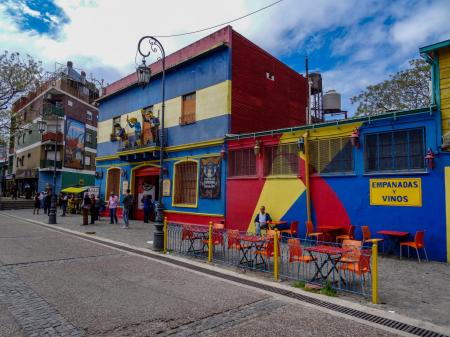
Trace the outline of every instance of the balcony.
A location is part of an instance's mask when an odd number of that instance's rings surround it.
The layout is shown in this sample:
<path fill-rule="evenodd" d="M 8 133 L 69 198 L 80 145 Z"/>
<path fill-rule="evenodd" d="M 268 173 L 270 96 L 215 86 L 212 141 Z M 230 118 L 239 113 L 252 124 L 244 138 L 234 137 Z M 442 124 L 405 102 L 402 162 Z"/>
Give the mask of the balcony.
<path fill-rule="evenodd" d="M 47 104 L 43 105 L 43 114 L 45 117 L 49 117 L 54 116 L 64 117 L 64 109 L 65 108 L 50 104 Z"/>
<path fill-rule="evenodd" d="M 51 141 L 55 142 L 54 141 L 56 140 L 59 143 L 63 141 L 63 134 L 60 132 L 57 133 L 53 132 L 45 132 L 42 136 L 42 142 Z"/>
<path fill-rule="evenodd" d="M 54 168 L 54 165 L 55 161 L 53 160 L 41 160 L 40 164 L 40 168 L 44 169 L 47 168 Z M 61 169 L 62 167 L 62 162 L 60 161 L 56 161 L 56 167 L 57 169 Z"/>

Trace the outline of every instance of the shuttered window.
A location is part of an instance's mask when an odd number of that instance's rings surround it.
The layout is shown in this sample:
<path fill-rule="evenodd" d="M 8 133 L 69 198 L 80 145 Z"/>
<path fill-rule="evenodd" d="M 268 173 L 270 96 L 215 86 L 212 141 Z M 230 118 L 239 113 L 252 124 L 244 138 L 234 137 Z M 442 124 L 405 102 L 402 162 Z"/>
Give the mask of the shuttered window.
<path fill-rule="evenodd" d="M 175 164 L 175 170 L 174 199 L 174 204 L 179 204 L 196 206 L 197 202 L 197 193 L 198 167 L 198 163 L 193 161 L 186 161 Z"/>
<path fill-rule="evenodd" d="M 256 157 L 253 148 L 248 148 L 246 149 L 232 150 L 229 152 L 228 165 L 228 177 L 251 176 L 256 176 Z"/>
<path fill-rule="evenodd" d="M 180 124 L 183 125 L 194 123 L 196 119 L 195 112 L 196 114 L 196 94 L 195 92 L 183 96 L 182 99 L 182 108 L 180 120 Z"/>
<path fill-rule="evenodd" d="M 299 173 L 299 159 L 297 145 L 294 143 L 290 144 L 281 144 L 274 146 L 264 146 L 264 176 L 279 175 L 293 175 L 297 176 Z"/>
<path fill-rule="evenodd" d="M 353 150 L 350 139 L 349 137 L 342 137 L 338 138 L 332 138 L 316 140 L 310 140 L 309 145 L 310 163 L 312 168 L 315 173 L 323 174 L 344 173 L 349 173 L 354 172 L 354 165 Z"/>
<path fill-rule="evenodd" d="M 425 156 L 424 129 L 420 128 L 419 129 L 405 130 L 366 135 L 364 148 L 365 154 L 365 172 L 395 171 L 399 170 L 403 171 L 418 170 L 423 170 L 425 167 L 424 156 Z"/>
<path fill-rule="evenodd" d="M 116 195 L 119 195 L 120 189 L 120 169 L 118 168 L 113 168 L 109 170 L 108 169 L 107 184 L 106 193 L 105 198 L 108 199 L 111 192 L 112 192 Z"/>

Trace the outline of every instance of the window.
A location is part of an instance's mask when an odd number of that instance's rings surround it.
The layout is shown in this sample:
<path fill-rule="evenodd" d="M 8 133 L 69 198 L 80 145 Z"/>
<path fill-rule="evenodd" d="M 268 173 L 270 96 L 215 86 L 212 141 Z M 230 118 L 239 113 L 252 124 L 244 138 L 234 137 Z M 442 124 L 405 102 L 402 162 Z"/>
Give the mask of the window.
<path fill-rule="evenodd" d="M 174 190 L 173 203 L 178 204 L 196 206 L 197 200 L 197 179 L 198 175 L 197 171 L 198 163 L 193 161 L 186 161 L 175 164 Z"/>
<path fill-rule="evenodd" d="M 249 148 L 245 149 L 233 150 L 229 152 L 228 167 L 228 177 L 247 176 L 256 176 L 257 172 L 256 171 L 256 156 L 253 148 Z"/>
<path fill-rule="evenodd" d="M 88 121 L 92 121 L 93 120 L 93 116 L 92 111 L 91 113 L 88 109 L 86 112 L 86 118 Z"/>
<path fill-rule="evenodd" d="M 354 167 L 353 150 L 350 139 L 349 137 L 341 137 L 339 138 L 332 138 L 316 140 L 310 140 L 309 145 L 310 163 L 315 173 L 323 174 L 344 173 L 350 173 L 354 171 Z"/>
<path fill-rule="evenodd" d="M 425 140 L 424 129 L 419 129 L 405 130 L 366 135 L 365 140 L 365 172 L 372 172 L 395 171 L 400 170 L 404 171 L 415 170 L 423 170 L 425 166 L 424 158 L 425 154 L 424 138 Z"/>
<path fill-rule="evenodd" d="M 292 143 L 293 144 L 281 144 L 273 146 L 268 146 L 264 147 L 264 176 L 277 175 L 293 175 L 297 176 L 299 173 L 299 159 L 298 152 L 296 144 Z"/>
<path fill-rule="evenodd" d="M 113 119 L 112 134 L 114 135 L 118 135 L 121 127 L 120 121 L 121 123 L 121 117 L 119 116 L 114 118 Z"/>
<path fill-rule="evenodd" d="M 182 108 L 180 120 L 180 124 L 183 125 L 190 124 L 195 122 L 196 102 L 196 94 L 195 92 L 183 96 L 182 99 Z"/>
<path fill-rule="evenodd" d="M 86 132 L 86 142 L 88 143 L 92 143 L 92 134 L 88 132 Z"/>
<path fill-rule="evenodd" d="M 90 166 L 91 164 L 91 157 L 89 156 L 85 156 L 85 166 Z"/>
<path fill-rule="evenodd" d="M 106 199 L 109 198 L 110 193 L 112 192 L 116 195 L 119 195 L 120 189 L 120 168 L 112 168 L 108 170 L 107 177 L 106 195 L 105 196 Z"/>

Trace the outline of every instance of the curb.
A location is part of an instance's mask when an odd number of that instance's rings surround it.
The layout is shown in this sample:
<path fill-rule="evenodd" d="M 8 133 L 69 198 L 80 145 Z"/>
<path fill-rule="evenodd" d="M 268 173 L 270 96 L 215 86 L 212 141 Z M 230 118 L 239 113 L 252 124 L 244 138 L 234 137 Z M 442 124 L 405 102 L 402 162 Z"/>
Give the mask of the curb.
<path fill-rule="evenodd" d="M 393 320 L 444 335 L 449 334 L 449 328 L 437 325 L 433 323 L 412 318 L 396 313 L 387 312 L 378 308 L 368 306 L 343 299 L 330 297 L 329 298 L 319 294 L 310 293 L 288 285 L 267 280 L 225 269 L 213 264 L 192 260 L 179 256 L 159 253 L 152 250 L 135 246 L 101 237 L 94 236 L 77 231 L 43 223 L 43 222 L 0 212 L 1 215 L 16 219 L 43 227 L 60 233 L 78 237 L 93 242 L 138 256 L 148 258 L 154 261 L 189 271 L 195 273 L 235 284 L 244 287 L 266 293 L 272 296 L 279 297 L 294 303 L 300 303 L 306 306 L 335 315 L 338 315 L 352 320 L 397 334 L 401 334 L 407 336 L 412 336 L 409 333 L 342 313 L 287 296 L 282 294 L 288 292 L 297 294 L 304 298 L 308 298 L 313 301 L 319 301 L 334 305 L 342 306 L 351 309 L 361 311 L 365 313 L 375 315 L 384 319 Z M 280 292 L 265 290 L 269 288 L 276 288 Z M 261 289 L 256 286 L 248 285 L 249 282 L 261 286 Z M 213 275 L 207 273 L 207 271 L 213 272 Z M 231 277 L 235 280 L 227 279 Z M 243 283 L 239 283 L 240 279 Z"/>

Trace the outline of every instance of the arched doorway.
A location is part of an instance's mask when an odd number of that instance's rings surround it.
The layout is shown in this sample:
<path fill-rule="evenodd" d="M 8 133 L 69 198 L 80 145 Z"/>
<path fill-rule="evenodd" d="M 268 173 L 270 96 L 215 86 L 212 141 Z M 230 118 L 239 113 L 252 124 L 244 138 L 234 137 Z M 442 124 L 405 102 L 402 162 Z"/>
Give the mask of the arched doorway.
<path fill-rule="evenodd" d="M 145 195 L 151 195 L 153 201 L 157 200 L 159 193 L 159 167 L 146 165 L 133 169 L 132 178 L 132 191 L 135 198 L 134 219 L 142 220 L 144 219 L 143 204 L 142 200 Z"/>

